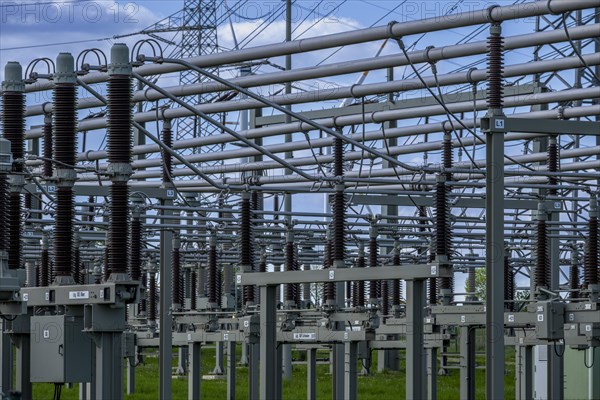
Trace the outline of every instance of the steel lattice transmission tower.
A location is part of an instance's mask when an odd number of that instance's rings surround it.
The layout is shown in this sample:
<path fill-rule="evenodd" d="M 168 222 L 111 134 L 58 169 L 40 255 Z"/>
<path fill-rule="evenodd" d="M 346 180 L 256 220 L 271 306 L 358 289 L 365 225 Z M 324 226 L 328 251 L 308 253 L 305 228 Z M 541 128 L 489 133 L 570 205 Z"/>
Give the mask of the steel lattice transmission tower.
<path fill-rule="evenodd" d="M 181 26 L 187 28 L 182 30 L 182 35 L 180 43 L 180 58 L 187 58 L 202 55 L 218 53 L 217 25 L 218 15 L 217 16 L 218 7 L 217 0 L 184 0 L 183 19 Z M 176 139 L 179 140 L 202 136 L 208 136 L 219 132 L 218 128 L 197 116 L 178 119 L 177 126 Z M 187 85 L 196 84 L 209 79 L 194 71 L 182 71 L 180 75 L 180 85 Z M 182 99 L 192 105 L 214 102 L 214 94 L 205 94 L 189 96 Z M 220 150 L 221 145 L 203 147 L 202 152 L 209 152 Z M 206 68 L 209 72 L 218 74 L 218 67 Z"/>

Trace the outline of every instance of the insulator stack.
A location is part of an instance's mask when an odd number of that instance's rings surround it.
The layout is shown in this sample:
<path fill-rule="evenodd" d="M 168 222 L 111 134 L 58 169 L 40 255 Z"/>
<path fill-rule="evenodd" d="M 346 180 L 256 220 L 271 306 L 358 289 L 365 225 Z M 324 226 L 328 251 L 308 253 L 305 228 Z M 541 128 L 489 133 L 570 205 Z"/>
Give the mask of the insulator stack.
<path fill-rule="evenodd" d="M 400 305 L 402 295 L 401 280 L 392 280 L 392 306 L 396 306 Z M 393 266 L 400 266 L 400 252 L 399 245 L 400 244 L 396 243 L 393 250 L 392 261 Z"/>
<path fill-rule="evenodd" d="M 267 263 L 266 258 L 266 252 L 262 251 L 264 252 L 261 253 L 260 260 L 258 267 L 258 272 L 266 272 Z"/>
<path fill-rule="evenodd" d="M 129 237 L 130 223 L 128 209 L 129 192 L 128 181 L 131 174 L 132 122 L 132 104 L 131 65 L 129 61 L 129 50 L 125 44 L 114 44 L 111 50 L 111 64 L 109 65 L 108 92 L 107 140 L 109 166 L 108 170 L 112 173 L 110 191 L 111 208 L 109 226 L 109 270 L 110 274 L 124 275 L 128 273 L 129 253 Z"/>
<path fill-rule="evenodd" d="M 73 193 L 71 187 L 58 187 L 56 195 L 56 216 L 55 214 L 56 223 L 54 237 L 54 276 L 71 276 L 73 259 L 72 255 L 73 243 L 73 226 L 72 221 L 74 216 L 73 207 Z"/>
<path fill-rule="evenodd" d="M 438 178 L 436 189 L 436 255 L 442 257 L 445 264 L 449 264 L 451 256 L 451 246 L 452 234 L 450 217 L 449 196 L 450 189 L 446 184 L 447 181 L 452 179 L 452 173 L 446 172 Z M 449 169 L 453 167 L 453 151 L 450 133 L 446 132 L 442 144 L 442 158 L 444 169 Z M 446 292 L 453 291 L 453 281 L 452 277 L 445 277 L 440 279 L 440 289 Z"/>
<path fill-rule="evenodd" d="M 52 163 L 53 155 L 53 138 L 52 121 L 52 117 L 50 114 L 46 114 L 44 118 L 43 135 L 44 140 L 43 147 L 43 154 L 45 159 L 43 162 L 43 175 L 47 178 L 52 177 L 53 173 L 53 167 Z"/>
<path fill-rule="evenodd" d="M 73 235 L 74 199 L 72 186 L 76 178 L 74 167 L 76 163 L 77 135 L 77 104 L 76 75 L 74 71 L 74 59 L 70 53 L 60 53 L 57 58 L 56 65 L 55 84 L 53 92 L 53 157 L 57 162 L 54 172 L 54 176 L 57 180 L 56 208 L 54 242 L 54 273 L 57 284 L 68 284 L 73 283 L 76 275 L 78 275 L 79 265 L 74 263 L 74 239 Z"/>
<path fill-rule="evenodd" d="M 47 287 L 50 282 L 50 260 L 48 246 L 48 241 L 45 235 L 42 239 L 42 243 L 41 258 L 39 273 L 40 277 L 39 282 L 39 286 L 43 287 Z"/>
<path fill-rule="evenodd" d="M 109 265 L 110 255 L 110 249 L 108 246 L 108 237 L 107 239 L 107 244 L 104 251 L 104 260 L 103 279 L 105 282 L 109 280 L 108 279 L 110 275 Z"/>
<path fill-rule="evenodd" d="M 145 272 L 141 274 L 141 286 L 142 290 L 145 290 L 144 295 L 142 295 L 140 300 L 139 307 L 139 313 L 144 315 L 147 311 L 147 300 L 148 280 L 147 273 Z"/>
<path fill-rule="evenodd" d="M 382 280 L 384 281 L 380 281 L 380 292 L 382 301 L 381 304 L 381 309 L 382 315 L 388 315 L 389 313 L 389 290 L 388 286 L 390 281 L 386 280 Z"/>
<path fill-rule="evenodd" d="M 288 232 L 288 240 L 286 241 L 285 256 L 285 271 L 295 271 L 296 269 L 295 252 L 293 240 L 294 240 L 292 232 Z M 286 284 L 285 289 L 285 300 L 292 303 L 297 304 L 298 298 L 298 284 Z"/>
<path fill-rule="evenodd" d="M 141 221 L 139 216 L 135 216 L 132 220 L 131 227 L 131 243 L 130 266 L 130 273 L 131 279 L 136 281 L 140 279 L 141 271 Z"/>
<path fill-rule="evenodd" d="M 323 259 L 323 268 L 328 269 L 332 268 L 333 264 L 333 240 L 328 240 L 325 245 L 325 249 Z M 335 301 L 336 297 L 336 288 L 335 283 L 329 282 L 324 284 L 324 295 L 325 303 L 331 303 Z"/>
<path fill-rule="evenodd" d="M 22 161 L 24 157 L 24 143 L 25 137 L 24 133 L 25 123 L 25 98 L 23 92 L 16 92 L 4 91 L 2 95 L 2 118 L 4 138 L 10 141 L 13 161 L 20 160 Z M 23 172 L 23 162 L 13 163 L 13 172 Z"/>
<path fill-rule="evenodd" d="M 6 232 L 9 222 L 7 206 L 8 205 L 9 193 L 8 180 L 6 174 L 0 173 L 0 229 L 2 232 Z M 0 252 L 6 251 L 8 246 L 7 235 L 1 233 L 0 238 Z"/>
<path fill-rule="evenodd" d="M 192 270 L 190 274 L 190 309 L 194 311 L 197 307 L 197 274 L 195 270 Z"/>
<path fill-rule="evenodd" d="M 218 298 L 218 294 L 217 292 L 218 288 L 219 280 L 217 276 L 218 272 L 217 267 L 217 255 L 216 240 L 216 236 L 212 235 L 210 239 L 208 254 L 207 271 L 207 292 L 208 302 L 214 305 L 218 304 L 217 300 Z"/>
<path fill-rule="evenodd" d="M 579 256 L 576 245 L 573 244 L 571 256 L 571 264 L 569 268 L 569 281 L 570 297 L 575 299 L 580 297 L 579 291 L 580 287 L 579 264 Z"/>
<path fill-rule="evenodd" d="M 554 173 L 558 171 L 559 156 L 558 151 L 558 147 L 556 137 L 550 137 L 547 147 L 547 166 L 548 172 Z M 548 184 L 552 186 L 557 186 L 557 179 L 553 176 L 548 176 Z M 555 187 L 548 189 L 548 195 L 553 196 L 557 195 L 557 190 Z"/>
<path fill-rule="evenodd" d="M 471 293 L 469 296 L 470 300 L 476 300 L 477 298 L 478 297 L 474 294 L 476 291 L 476 270 L 474 267 L 470 267 L 468 271 L 467 282 L 467 292 Z"/>
<path fill-rule="evenodd" d="M 129 248 L 128 219 L 128 205 L 129 189 L 126 181 L 114 181 L 110 188 L 111 205 L 109 245 L 110 247 L 108 269 L 109 274 L 126 274 L 128 271 Z"/>
<path fill-rule="evenodd" d="M 589 285 L 598 285 L 598 219 L 594 212 L 590 210 L 590 215 L 588 223 L 588 228 L 589 230 L 584 261 L 584 275 L 585 283 L 589 289 Z"/>
<path fill-rule="evenodd" d="M 173 239 L 173 248 L 171 256 L 172 287 L 172 299 L 174 308 L 177 309 L 181 308 L 182 304 L 181 298 L 182 299 L 183 288 L 181 286 L 181 271 L 180 258 L 179 239 Z"/>
<path fill-rule="evenodd" d="M 504 255 L 504 295 L 505 307 L 511 312 L 514 308 L 515 282 L 514 274 L 511 267 L 508 253 Z"/>
<path fill-rule="evenodd" d="M 247 192 L 243 192 L 240 208 L 240 265 L 244 270 L 246 272 L 254 270 L 253 243 L 253 226 L 251 218 L 252 212 L 251 195 Z M 243 288 L 243 296 L 245 304 L 254 303 L 254 287 L 250 285 L 245 285 Z"/>
<path fill-rule="evenodd" d="M 157 315 L 156 310 L 157 302 L 156 279 L 156 275 L 154 272 L 150 272 L 149 277 L 148 303 L 148 321 L 156 321 L 156 317 Z"/>
<path fill-rule="evenodd" d="M 95 196 L 89 196 L 88 201 L 89 204 L 90 202 L 90 206 L 88 207 L 88 211 L 89 215 L 88 216 L 88 220 L 89 222 L 93 222 L 94 220 L 94 215 L 95 209 L 93 205 L 95 200 L 94 197 Z"/>
<path fill-rule="evenodd" d="M 504 91 L 503 86 L 504 60 L 503 56 L 504 44 L 504 39 L 501 34 L 502 33 L 501 26 L 497 23 L 493 23 L 490 31 L 490 35 L 487 40 L 488 49 L 487 86 L 487 103 L 488 109 L 494 109 L 499 110 L 503 108 L 503 95 Z"/>
<path fill-rule="evenodd" d="M 162 162 L 162 181 L 165 183 L 171 183 L 173 175 L 173 169 L 172 156 L 165 150 L 161 148 Z M 163 128 L 161 133 L 162 141 L 167 148 L 172 148 L 173 144 L 173 133 L 170 120 L 165 120 L 163 123 Z"/>
<path fill-rule="evenodd" d="M 359 281 L 355 283 L 356 285 L 356 290 L 353 292 L 357 293 L 353 302 L 355 307 L 364 307 L 365 303 L 365 281 Z M 360 242 L 358 249 L 358 256 L 356 266 L 356 268 L 365 268 L 365 262 L 364 245 Z"/>
<path fill-rule="evenodd" d="M 536 251 L 535 287 L 539 288 L 549 288 L 550 265 L 548 255 L 548 247 L 547 228 L 545 218 L 544 216 L 537 221 L 536 230 L 536 240 L 537 242 Z"/>
<path fill-rule="evenodd" d="M 83 275 L 81 266 L 81 262 L 79 246 L 76 238 L 75 244 L 73 250 L 73 268 L 72 273 L 73 279 L 76 284 L 83 284 Z"/>
<path fill-rule="evenodd" d="M 369 268 L 376 268 L 378 265 L 378 259 L 379 247 L 377 239 L 377 235 L 378 233 L 376 227 L 371 227 L 370 231 L 369 250 Z M 369 284 L 369 296 L 370 300 L 376 300 L 381 297 L 380 281 L 376 280 L 372 280 Z"/>

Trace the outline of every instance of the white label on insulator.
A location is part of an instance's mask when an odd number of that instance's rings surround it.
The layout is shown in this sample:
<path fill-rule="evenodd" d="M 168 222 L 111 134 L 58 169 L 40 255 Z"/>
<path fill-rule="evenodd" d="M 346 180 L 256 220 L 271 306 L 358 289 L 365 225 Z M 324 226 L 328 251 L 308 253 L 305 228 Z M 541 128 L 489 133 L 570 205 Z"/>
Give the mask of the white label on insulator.
<path fill-rule="evenodd" d="M 312 332 L 314 333 L 294 333 L 293 336 L 294 340 L 316 340 L 316 333 Z"/>
<path fill-rule="evenodd" d="M 250 327 L 249 326 L 249 322 L 250 321 L 246 320 L 243 322 L 243 326 L 246 328 Z"/>
<path fill-rule="evenodd" d="M 543 314 L 538 314 L 537 316 L 537 320 L 538 322 L 542 322 L 544 321 L 544 317 Z"/>
<path fill-rule="evenodd" d="M 229 339 L 229 335 L 228 333 L 224 333 L 223 336 L 223 340 L 228 341 Z"/>
<path fill-rule="evenodd" d="M 505 121 L 502 119 L 496 119 L 495 122 L 495 128 L 498 129 L 504 129 L 505 125 Z"/>
<path fill-rule="evenodd" d="M 569 321 L 574 321 L 575 319 L 575 317 L 573 313 L 570 313 L 568 317 Z"/>
<path fill-rule="evenodd" d="M 508 322 L 515 322 L 515 316 L 511 314 L 509 315 L 508 316 Z"/>
<path fill-rule="evenodd" d="M 586 311 L 587 310 L 591 310 L 592 308 L 592 307 L 591 303 L 588 303 L 584 305 Z"/>
<path fill-rule="evenodd" d="M 588 332 L 591 332 L 592 330 L 592 326 L 590 325 L 586 325 L 585 329 L 587 333 Z"/>
<path fill-rule="evenodd" d="M 45 300 L 48 301 L 49 301 L 49 292 L 45 292 Z"/>
<path fill-rule="evenodd" d="M 461 318 L 460 316 L 461 323 L 465 323 L 466 321 L 466 317 L 465 315 L 461 315 Z"/>
<path fill-rule="evenodd" d="M 437 275 L 437 265 L 431 265 L 431 272 L 430 270 L 431 275 Z"/>
<path fill-rule="evenodd" d="M 43 337 L 44 339 L 48 339 L 50 337 L 50 333 L 49 330 L 43 330 Z"/>
<path fill-rule="evenodd" d="M 89 291 L 70 291 L 69 294 L 69 298 L 70 300 L 85 299 L 89 299 Z"/>
<path fill-rule="evenodd" d="M 188 341 L 191 341 L 192 339 L 192 335 L 188 333 L 187 338 Z"/>
<path fill-rule="evenodd" d="M 335 271 L 333 270 L 329 270 L 329 272 L 328 276 L 330 280 L 336 279 L 335 278 Z"/>
<path fill-rule="evenodd" d="M 239 275 L 236 275 L 236 282 L 237 284 L 241 284 L 241 275 L 237 274 Z"/>
<path fill-rule="evenodd" d="M 537 306 L 537 311 L 539 312 L 543 312 L 543 306 Z"/>
<path fill-rule="evenodd" d="M 28 293 L 24 293 L 22 297 L 22 300 L 26 302 L 27 302 L 29 297 Z"/>

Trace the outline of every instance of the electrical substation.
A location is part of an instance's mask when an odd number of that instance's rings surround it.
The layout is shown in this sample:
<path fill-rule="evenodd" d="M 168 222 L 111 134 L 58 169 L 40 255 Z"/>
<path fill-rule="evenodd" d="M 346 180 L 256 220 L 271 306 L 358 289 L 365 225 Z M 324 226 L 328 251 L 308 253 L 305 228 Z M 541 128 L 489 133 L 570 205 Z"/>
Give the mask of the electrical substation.
<path fill-rule="evenodd" d="M 145 399 L 318 399 L 600 399 L 600 291 L 598 207 L 600 175 L 600 0 L 559 0 L 484 2 L 447 1 L 455 7 L 399 18 L 401 0 L 376 3 L 390 11 L 374 24 L 315 35 L 294 30 L 294 8 L 309 10 L 308 2 L 280 1 L 263 20 L 282 23 L 284 37 L 272 37 L 258 46 L 236 37 L 232 16 L 240 16 L 244 1 L 184 0 L 182 10 L 134 35 L 116 36 L 112 43 L 76 52 L 54 47 L 37 49 L 24 64 L 2 53 L 0 164 L 0 386 L 2 399 L 78 398 L 82 400 Z M 235 38 L 233 48 L 219 47 L 218 26 Z M 148 366 L 151 388 L 141 394 L 140 369 Z M 352 59 L 330 58 L 342 49 L 351 51 Z M 347 7 L 366 10 L 368 2 L 352 2 Z M 185 381 L 185 395 L 174 393 L 178 382 Z M 220 392 L 206 389 L 218 379 Z"/>

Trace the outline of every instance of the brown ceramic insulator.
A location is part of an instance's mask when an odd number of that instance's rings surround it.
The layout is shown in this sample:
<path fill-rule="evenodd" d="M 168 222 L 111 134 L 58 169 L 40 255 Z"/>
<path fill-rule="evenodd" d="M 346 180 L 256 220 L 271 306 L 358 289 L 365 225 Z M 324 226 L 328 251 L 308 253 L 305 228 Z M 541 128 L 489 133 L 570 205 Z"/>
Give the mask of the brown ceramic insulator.
<path fill-rule="evenodd" d="M 378 265 L 378 260 L 379 246 L 376 238 L 371 237 L 369 243 L 369 268 L 376 268 Z M 379 280 L 372 280 L 369 284 L 369 298 L 373 300 L 377 299 L 381 297 L 380 282 Z"/>
<path fill-rule="evenodd" d="M 108 101 L 109 105 L 108 110 L 107 124 L 108 132 L 108 157 L 109 163 L 131 163 L 132 131 L 131 80 L 130 76 L 118 75 L 111 75 L 108 81 Z"/>
<path fill-rule="evenodd" d="M 548 242 L 546 221 L 542 220 L 538 220 L 536 227 L 536 239 L 537 243 L 536 250 L 536 258 L 535 281 L 536 287 L 542 287 L 548 289 L 549 287 L 549 279 L 550 265 L 548 257 Z"/>
<path fill-rule="evenodd" d="M 52 162 L 53 156 L 53 132 L 51 119 L 47 118 L 43 127 L 43 139 L 44 137 L 43 146 L 43 154 L 45 159 L 43 162 L 43 173 L 44 177 L 51 177 L 53 174 L 53 166 Z"/>
<path fill-rule="evenodd" d="M 41 259 L 39 273 L 40 278 L 39 279 L 39 286 L 43 287 L 47 287 L 50 282 L 50 266 L 49 251 L 46 249 L 42 249 L 41 254 Z"/>
<path fill-rule="evenodd" d="M 396 306 L 400 305 L 400 301 L 402 296 L 402 289 L 400 280 L 392 280 L 392 306 Z M 400 265 L 400 256 L 399 252 L 394 251 L 392 258 L 392 264 L 396 266 Z"/>
<path fill-rule="evenodd" d="M 131 240 L 130 267 L 130 275 L 132 280 L 139 281 L 141 274 L 141 221 L 139 217 L 133 217 L 131 224 Z"/>
<path fill-rule="evenodd" d="M 161 148 L 162 162 L 162 180 L 166 183 L 170 183 L 173 176 L 173 169 L 172 156 L 168 152 Z M 162 130 L 161 135 L 163 143 L 169 148 L 172 148 L 173 142 L 173 132 L 170 126 L 164 125 Z"/>
<path fill-rule="evenodd" d="M 357 292 L 356 301 L 354 305 L 354 306 L 363 307 L 365 306 L 365 283 L 364 281 L 360 281 L 358 282 L 357 283 L 357 287 L 356 294 Z M 360 255 L 358 256 L 356 268 L 365 268 L 365 259 L 364 255 Z"/>
<path fill-rule="evenodd" d="M 156 321 L 157 312 L 156 314 L 157 299 L 156 280 L 156 275 L 153 273 L 149 273 L 149 280 L 148 303 L 148 321 Z"/>
<path fill-rule="evenodd" d="M 69 168 L 75 165 L 76 161 L 77 129 L 77 105 L 76 87 L 72 84 L 66 84 L 56 84 L 53 93 L 53 157 L 57 162 L 56 169 Z"/>
<path fill-rule="evenodd" d="M 2 122 L 4 138 L 11 142 L 11 149 L 13 160 L 24 159 L 25 143 L 25 97 L 23 93 L 19 92 L 4 92 L 2 95 Z M 13 170 L 16 172 L 23 172 L 23 163 L 13 164 Z"/>
<path fill-rule="evenodd" d="M 487 38 L 488 54 L 487 81 L 487 107 L 493 109 L 501 109 L 503 106 L 503 84 L 502 82 L 504 70 L 504 61 L 503 57 L 504 43 L 504 39 L 501 34 L 493 33 Z"/>
<path fill-rule="evenodd" d="M 110 189 L 111 207 L 109 244 L 110 248 L 109 257 L 109 272 L 112 274 L 125 274 L 128 272 L 129 250 L 129 227 L 128 223 L 129 211 L 128 205 L 129 191 L 127 182 L 121 181 L 116 181 L 111 184 Z"/>
<path fill-rule="evenodd" d="M 54 277 L 72 276 L 73 260 L 73 219 L 74 215 L 73 196 L 73 192 L 71 187 L 57 187 L 56 200 L 55 229 L 54 236 Z"/>
<path fill-rule="evenodd" d="M 589 231 L 584 260 L 584 277 L 586 285 L 593 285 L 598 284 L 598 220 L 596 216 L 589 217 L 588 226 Z"/>
<path fill-rule="evenodd" d="M 8 180 L 6 174 L 0 174 L 0 231 L 3 232 L 2 234 L 0 234 L 0 251 L 6 251 L 8 247 L 8 240 L 7 236 L 4 232 L 8 231 L 9 225 L 9 220 L 8 205 L 10 196 L 9 191 Z"/>

